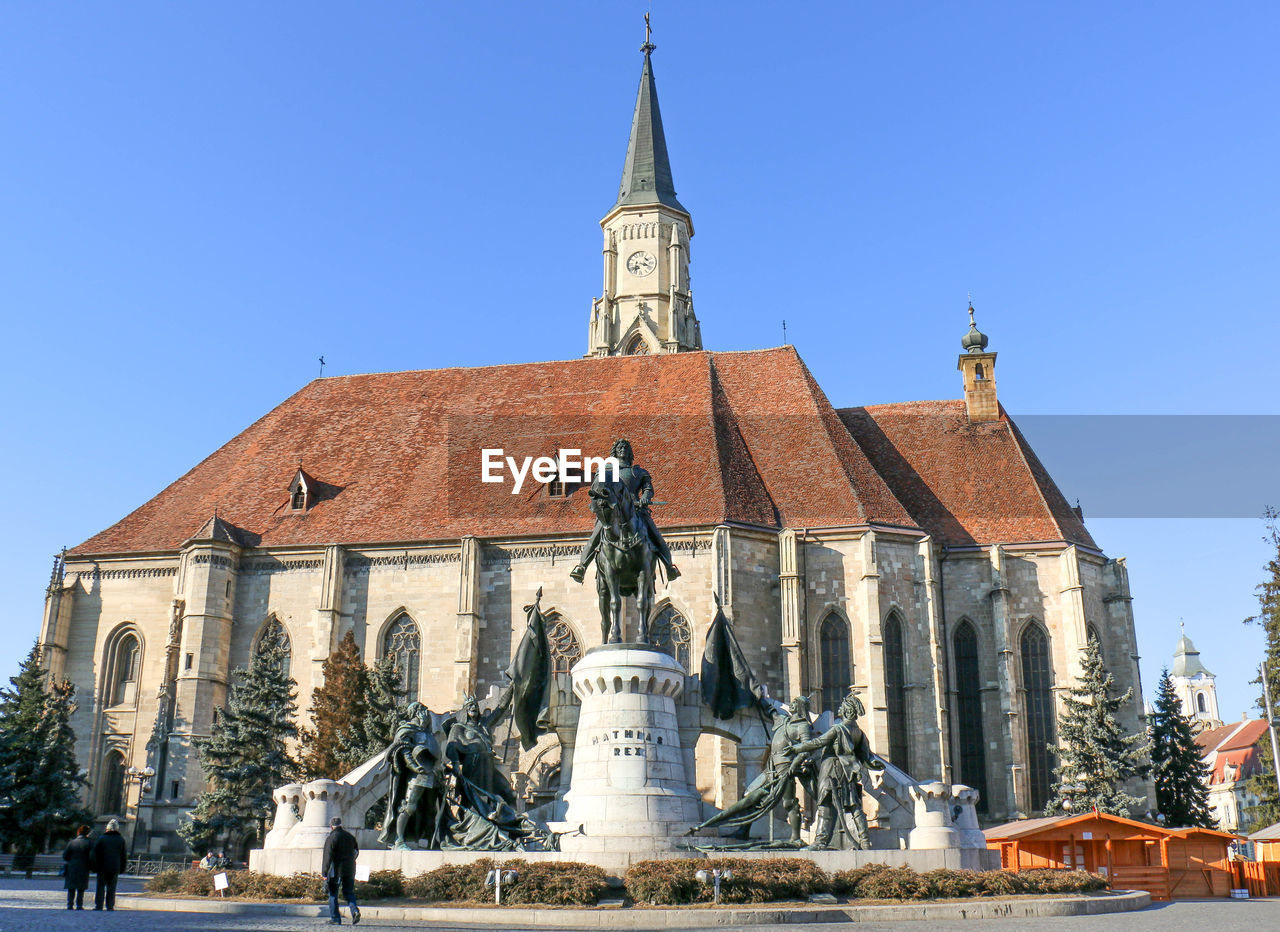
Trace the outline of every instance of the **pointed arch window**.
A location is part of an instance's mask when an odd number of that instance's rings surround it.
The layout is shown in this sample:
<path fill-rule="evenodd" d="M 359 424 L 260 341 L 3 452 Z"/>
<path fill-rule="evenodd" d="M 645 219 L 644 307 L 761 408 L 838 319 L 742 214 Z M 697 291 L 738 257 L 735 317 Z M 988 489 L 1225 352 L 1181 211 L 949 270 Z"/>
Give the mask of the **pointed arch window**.
<path fill-rule="evenodd" d="M 674 657 L 688 670 L 690 666 L 691 636 L 690 626 L 682 614 L 670 605 L 665 605 L 654 617 L 650 624 L 650 639 L 652 646 Z"/>
<path fill-rule="evenodd" d="M 1205 695 L 1202 691 L 1196 695 L 1197 712 L 1202 713 L 1208 713 L 1207 705 Z"/>
<path fill-rule="evenodd" d="M 1103 652 L 1102 640 L 1098 628 L 1092 623 L 1087 624 L 1087 637 L 1097 643 L 1098 647 L 1099 655 L 1105 666 L 1105 655 Z"/>
<path fill-rule="evenodd" d="M 960 782 L 980 791 L 977 809 L 986 811 L 987 796 L 985 746 L 983 727 L 982 701 L 978 638 L 973 624 L 966 619 L 960 622 L 953 636 L 957 701 L 957 741 Z"/>
<path fill-rule="evenodd" d="M 889 745 L 889 758 L 894 765 L 909 773 L 909 747 L 907 713 L 904 631 L 900 616 L 895 612 L 889 615 L 885 621 L 882 631 L 885 670 L 884 675 L 886 698 Z"/>
<path fill-rule="evenodd" d="M 819 630 L 820 662 L 821 666 L 820 711 L 830 711 L 834 713 L 839 707 L 852 684 L 850 654 L 850 640 L 848 624 L 839 613 L 832 611 L 824 619 Z"/>
<path fill-rule="evenodd" d="M 113 706 L 136 705 L 141 655 L 141 647 L 137 636 L 129 632 L 116 642 L 113 654 L 110 702 Z"/>
<path fill-rule="evenodd" d="M 548 642 L 550 648 L 552 673 L 569 673 L 574 665 L 582 656 L 582 648 L 571 626 L 557 613 L 550 613 L 545 617 Z"/>
<path fill-rule="evenodd" d="M 123 752 L 114 749 L 107 752 L 103 761 L 101 773 L 101 792 L 100 801 L 102 814 L 119 816 L 124 814 L 125 794 L 125 764 Z"/>
<path fill-rule="evenodd" d="M 270 645 L 278 645 L 283 653 L 281 667 L 285 677 L 291 676 L 291 640 L 286 629 L 282 623 L 275 615 L 270 615 L 263 624 L 259 632 L 255 648 L 255 653 L 260 652 Z"/>
<path fill-rule="evenodd" d="M 646 355 L 650 352 L 648 343 L 641 334 L 635 334 L 627 344 L 622 355 Z"/>
<path fill-rule="evenodd" d="M 406 613 L 401 613 L 388 627 L 383 638 L 383 656 L 393 658 L 395 666 L 406 701 L 416 701 L 419 691 L 421 644 L 421 636 L 417 623 Z"/>
<path fill-rule="evenodd" d="M 1055 741 L 1054 707 L 1049 639 L 1044 629 L 1036 622 L 1028 624 L 1020 639 L 1021 662 L 1026 705 L 1027 733 L 1027 766 L 1030 809 L 1041 811 L 1049 800 L 1054 762 L 1051 746 Z"/>

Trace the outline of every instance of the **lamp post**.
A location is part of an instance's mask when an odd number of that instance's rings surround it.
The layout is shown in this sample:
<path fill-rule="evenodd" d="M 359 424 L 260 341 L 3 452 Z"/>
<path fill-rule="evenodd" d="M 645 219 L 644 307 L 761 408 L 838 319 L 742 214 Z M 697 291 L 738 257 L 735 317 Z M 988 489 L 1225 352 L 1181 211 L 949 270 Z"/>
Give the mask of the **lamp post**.
<path fill-rule="evenodd" d="M 501 896 L 503 884 L 509 885 L 518 879 L 518 871 L 511 869 L 494 868 L 486 873 L 485 885 L 493 888 L 495 895 L 495 905 L 501 905 Z"/>
<path fill-rule="evenodd" d="M 710 870 L 700 870 L 695 873 L 695 878 L 702 883 L 714 883 L 714 903 L 718 906 L 721 902 L 721 883 L 732 881 L 733 874 L 731 869 L 714 868 Z"/>
<path fill-rule="evenodd" d="M 126 783 L 131 786 L 135 784 L 138 788 L 137 800 L 134 805 L 135 815 L 130 841 L 130 851 L 135 851 L 138 834 L 142 797 L 151 787 L 151 782 L 155 776 L 156 771 L 151 767 L 139 768 L 131 765 L 125 772 Z"/>
<path fill-rule="evenodd" d="M 1267 669 L 1267 664 L 1264 660 L 1260 667 L 1261 677 L 1264 688 L 1264 697 L 1265 709 L 1273 757 L 1273 765 L 1278 791 L 1280 791 L 1280 744 L 1277 740 L 1276 721 L 1273 712 Z"/>

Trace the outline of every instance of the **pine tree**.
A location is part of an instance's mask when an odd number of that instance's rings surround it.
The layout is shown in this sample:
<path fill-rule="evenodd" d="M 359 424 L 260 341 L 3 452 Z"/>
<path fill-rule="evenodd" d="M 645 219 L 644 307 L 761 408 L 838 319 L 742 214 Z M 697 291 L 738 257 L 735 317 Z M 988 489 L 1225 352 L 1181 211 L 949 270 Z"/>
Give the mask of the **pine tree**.
<path fill-rule="evenodd" d="M 1264 662 L 1272 693 L 1273 713 L 1280 698 L 1280 512 L 1269 506 L 1264 513 L 1266 532 L 1265 538 L 1270 544 L 1273 552 L 1265 567 L 1266 579 L 1255 588 L 1260 605 L 1258 614 L 1245 620 L 1245 624 L 1255 624 L 1263 629 L 1265 644 Z M 1270 742 L 1270 735 L 1264 734 L 1258 746 L 1259 769 L 1245 784 L 1246 793 L 1259 801 L 1245 812 L 1252 831 L 1280 821 L 1280 793 L 1276 780 L 1276 765 Z M 1254 681 L 1259 684 L 1258 709 L 1266 716 L 1261 677 Z"/>
<path fill-rule="evenodd" d="M 1181 702 L 1175 692 L 1168 670 L 1164 668 L 1157 690 L 1153 711 L 1148 719 L 1151 744 L 1152 775 L 1155 785 L 1157 810 L 1165 817 L 1168 826 L 1185 826 L 1216 827 L 1208 802 L 1208 768 L 1204 765 L 1190 722 L 1182 713 Z"/>
<path fill-rule="evenodd" d="M 384 657 L 368 670 L 368 689 L 363 718 L 353 721 L 340 738 L 340 759 L 344 767 L 352 769 L 380 753 L 390 745 L 405 694 L 392 657 Z"/>
<path fill-rule="evenodd" d="M 1060 746 L 1054 749 L 1058 755 L 1053 795 L 1045 811 L 1083 812 L 1092 809 L 1125 817 L 1146 801 L 1127 794 L 1121 786 L 1125 781 L 1146 775 L 1149 769 L 1144 734 L 1124 735 L 1116 716 L 1117 711 L 1132 699 L 1132 689 L 1115 698 L 1110 695 L 1114 682 L 1104 666 L 1097 640 L 1091 637 L 1082 662 L 1082 676 L 1064 699 L 1065 711 L 1059 722 Z"/>
<path fill-rule="evenodd" d="M 75 709 L 73 685 L 67 680 L 48 682 L 37 644 L 20 665 L 18 675 L 10 679 L 11 688 L 0 689 L 0 848 L 12 845 L 18 854 L 28 856 L 43 850 L 91 818 L 81 805 L 80 794 L 85 781 L 75 757 L 75 736 L 69 721 Z"/>
<path fill-rule="evenodd" d="M 190 821 L 179 826 L 179 834 L 198 853 L 217 845 L 233 847 L 249 836 L 261 841 L 273 809 L 272 792 L 298 775 L 300 767 L 290 753 L 288 741 L 297 738 L 295 684 L 284 670 L 285 650 L 279 642 L 263 641 L 247 667 L 234 670 L 227 705 L 220 710 L 209 737 L 195 742 L 208 788 L 198 798 Z"/>
<path fill-rule="evenodd" d="M 314 692 L 312 710 L 314 729 L 303 734 L 303 743 L 307 748 L 304 767 L 308 779 L 326 778 L 336 779 L 350 770 L 342 756 L 342 736 L 358 722 L 363 722 L 367 711 L 370 686 L 368 669 L 363 662 L 352 631 L 348 631 L 337 648 L 324 662 L 322 667 L 323 685 Z"/>

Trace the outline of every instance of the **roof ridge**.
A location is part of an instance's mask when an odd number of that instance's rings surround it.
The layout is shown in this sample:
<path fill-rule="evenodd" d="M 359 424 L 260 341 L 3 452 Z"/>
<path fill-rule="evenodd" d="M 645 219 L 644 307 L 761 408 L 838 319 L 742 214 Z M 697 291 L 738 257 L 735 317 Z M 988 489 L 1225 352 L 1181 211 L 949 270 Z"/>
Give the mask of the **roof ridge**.
<path fill-rule="evenodd" d="M 599 364 L 611 360 L 653 361 L 672 359 L 682 359 L 703 354 L 711 356 L 734 356 L 775 353 L 790 348 L 781 346 L 742 350 L 693 350 L 669 353 L 605 356 L 588 356 L 565 359 L 553 359 L 518 361 L 462 366 L 450 366 L 351 373 L 315 378 L 304 384 L 303 388 L 316 383 L 408 374 L 486 370 L 514 367 L 577 364 L 586 365 Z"/>

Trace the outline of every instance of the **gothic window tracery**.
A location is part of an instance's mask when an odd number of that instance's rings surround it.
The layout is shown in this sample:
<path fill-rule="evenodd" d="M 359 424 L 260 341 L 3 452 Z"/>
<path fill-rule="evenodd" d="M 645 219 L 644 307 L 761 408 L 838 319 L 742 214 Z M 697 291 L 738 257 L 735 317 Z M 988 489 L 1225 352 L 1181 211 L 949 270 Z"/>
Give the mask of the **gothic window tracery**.
<path fill-rule="evenodd" d="M 421 634 L 416 622 L 406 613 L 401 613 L 386 630 L 383 639 L 383 656 L 393 658 L 406 701 L 415 701 L 418 695 L 419 689 L 421 642 Z"/>
<path fill-rule="evenodd" d="M 957 700 L 957 717 L 960 782 L 979 790 L 978 810 L 986 811 L 987 798 L 985 747 L 984 739 L 978 638 L 974 626 L 966 618 L 957 626 L 953 638 Z"/>
<path fill-rule="evenodd" d="M 820 711 L 836 711 L 851 686 L 850 642 L 848 625 L 842 616 L 833 611 L 824 618 L 819 631 L 821 674 Z"/>
<path fill-rule="evenodd" d="M 263 650 L 266 646 L 276 644 L 281 648 L 283 655 L 281 666 L 283 672 L 286 677 L 291 675 L 291 640 L 285 627 L 275 615 L 270 615 L 263 624 L 258 635 L 255 648 L 255 653 Z"/>
<path fill-rule="evenodd" d="M 652 646 L 674 657 L 688 670 L 690 664 L 691 642 L 692 638 L 689 624 L 681 613 L 669 605 L 664 605 L 650 623 L 650 638 Z"/>
<path fill-rule="evenodd" d="M 569 673 L 574 665 L 582 656 L 582 648 L 572 628 L 558 613 L 552 613 L 546 616 L 546 627 L 553 673 Z"/>
<path fill-rule="evenodd" d="M 1053 771 L 1053 755 L 1050 749 L 1055 740 L 1054 717 L 1055 713 L 1052 689 L 1052 673 L 1048 635 L 1039 623 L 1033 621 L 1027 625 L 1020 639 L 1020 651 L 1026 707 L 1028 779 L 1030 809 L 1041 811 L 1049 800 Z"/>
<path fill-rule="evenodd" d="M 905 651 L 903 625 L 897 613 L 893 611 L 886 619 L 882 629 L 889 749 L 888 757 L 893 764 L 905 771 L 910 772 L 905 665 Z"/>
<path fill-rule="evenodd" d="M 113 671 L 113 678 L 110 695 L 111 705 L 136 705 L 141 653 L 140 643 L 136 635 L 129 633 L 120 638 L 115 647 L 112 667 Z"/>
<path fill-rule="evenodd" d="M 645 355 L 649 354 L 649 347 L 647 342 L 641 334 L 636 334 L 627 344 L 622 355 Z"/>

